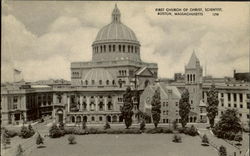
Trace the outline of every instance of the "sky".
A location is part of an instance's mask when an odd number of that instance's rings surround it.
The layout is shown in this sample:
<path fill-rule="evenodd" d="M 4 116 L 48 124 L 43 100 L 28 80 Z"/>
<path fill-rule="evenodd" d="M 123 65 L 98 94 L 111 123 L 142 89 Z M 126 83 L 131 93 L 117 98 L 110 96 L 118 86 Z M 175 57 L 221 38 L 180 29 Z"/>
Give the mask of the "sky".
<path fill-rule="evenodd" d="M 153 2 L 145 1 L 131 2 L 121 1 L 117 2 L 111 1 L 104 2 L 100 1 L 91 2 L 81 1 L 2 1 L 2 37 L 1 78 L 3 82 L 8 81 L 13 81 L 13 69 L 15 68 L 22 71 L 23 78 L 27 81 L 33 81 L 51 79 L 63 79 L 70 80 L 70 63 L 80 61 L 91 61 L 92 53 L 91 45 L 100 29 L 111 22 L 111 14 L 116 2 L 121 12 L 121 21 L 134 31 L 141 45 L 141 57 L 143 61 L 158 63 L 159 73 L 159 77 L 164 78 L 172 78 L 176 72 L 184 72 L 184 68 L 194 50 L 198 58 L 199 58 L 205 74 L 217 77 L 232 76 L 234 68 L 239 72 L 249 72 L 249 37 L 250 31 L 249 2 L 218 2 L 214 3 L 206 2 Z M 219 16 L 213 16 L 209 13 L 202 16 L 159 16 L 154 8 L 223 8 Z"/>

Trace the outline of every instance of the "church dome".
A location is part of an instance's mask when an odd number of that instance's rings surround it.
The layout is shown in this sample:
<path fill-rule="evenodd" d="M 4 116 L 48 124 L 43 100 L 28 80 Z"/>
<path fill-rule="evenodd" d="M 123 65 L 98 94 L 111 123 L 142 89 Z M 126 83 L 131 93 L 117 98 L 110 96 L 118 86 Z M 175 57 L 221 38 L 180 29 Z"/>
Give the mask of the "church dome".
<path fill-rule="evenodd" d="M 116 42 L 118 41 L 133 42 L 140 44 L 139 43 L 133 30 L 128 27 L 121 22 L 120 15 L 121 17 L 120 11 L 117 7 L 117 5 L 115 5 L 115 7 L 112 13 L 112 22 L 109 24 L 105 26 L 99 31 L 95 40 L 94 43 L 107 42 Z"/>
<path fill-rule="evenodd" d="M 97 86 L 104 85 L 111 85 L 114 79 L 114 78 L 111 73 L 110 73 L 106 70 L 102 68 L 94 68 L 87 72 L 83 79 L 83 83 L 85 83 L 87 85 Z"/>
<path fill-rule="evenodd" d="M 104 61 L 109 61 L 126 60 L 141 61 L 140 56 L 140 44 L 136 37 L 136 36 L 132 29 L 131 29 L 125 25 L 121 22 L 121 15 L 120 11 L 117 7 L 117 5 L 115 5 L 115 7 L 112 13 L 112 22 L 109 24 L 100 29 L 100 30 L 97 35 L 95 40 L 92 45 L 92 60 L 97 62 Z"/>

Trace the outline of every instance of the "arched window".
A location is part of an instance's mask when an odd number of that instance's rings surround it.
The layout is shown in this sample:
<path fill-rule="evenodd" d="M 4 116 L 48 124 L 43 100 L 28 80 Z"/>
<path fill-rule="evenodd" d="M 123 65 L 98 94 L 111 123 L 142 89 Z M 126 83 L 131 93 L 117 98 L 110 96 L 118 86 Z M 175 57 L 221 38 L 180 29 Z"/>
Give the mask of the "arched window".
<path fill-rule="evenodd" d="M 115 85 L 115 80 L 114 81 L 113 79 L 112 84 Z"/>
<path fill-rule="evenodd" d="M 133 46 L 131 46 L 131 51 L 133 54 Z"/>
<path fill-rule="evenodd" d="M 111 52 L 111 45 L 109 45 L 109 52 Z"/>
<path fill-rule="evenodd" d="M 189 74 L 187 74 L 187 80 L 189 83 Z"/>
<path fill-rule="evenodd" d="M 102 80 L 99 80 L 99 85 L 102 85 Z"/>
<path fill-rule="evenodd" d="M 190 74 L 190 80 L 192 83 L 192 74 Z"/>
<path fill-rule="evenodd" d="M 88 85 L 88 82 L 89 81 L 85 80 L 85 84 Z"/>
<path fill-rule="evenodd" d="M 130 45 L 128 45 L 128 52 L 130 52 Z"/>
<path fill-rule="evenodd" d="M 137 53 L 137 47 L 135 47 L 135 53 Z"/>
<path fill-rule="evenodd" d="M 106 83 L 106 85 L 109 85 L 109 80 L 107 80 Z"/>
<path fill-rule="evenodd" d="M 119 45 L 119 52 L 121 52 L 121 45 Z"/>
<path fill-rule="evenodd" d="M 113 45 L 113 52 L 115 52 L 115 45 Z"/>
<path fill-rule="evenodd" d="M 103 102 L 100 102 L 99 105 L 99 110 L 102 111 L 103 111 L 103 106 L 104 106 Z"/>
<path fill-rule="evenodd" d="M 123 52 L 125 52 L 125 45 L 123 45 Z"/>
<path fill-rule="evenodd" d="M 91 119 L 93 121 L 95 121 L 95 117 L 93 115 Z"/>
<path fill-rule="evenodd" d="M 95 80 L 92 80 L 92 85 L 96 84 L 95 83 Z"/>
<path fill-rule="evenodd" d="M 102 116 L 100 116 L 99 119 L 99 121 L 102 121 Z"/>
<path fill-rule="evenodd" d="M 193 74 L 193 80 L 195 83 L 195 74 Z"/>
<path fill-rule="evenodd" d="M 107 105 L 108 105 L 108 110 L 112 110 L 113 109 L 113 105 L 110 101 Z"/>
<path fill-rule="evenodd" d="M 99 49 L 97 46 L 96 49 L 98 51 L 96 51 L 98 54 Z"/>
<path fill-rule="evenodd" d="M 102 52 L 102 46 L 100 46 L 100 50 L 101 48 L 100 52 Z"/>

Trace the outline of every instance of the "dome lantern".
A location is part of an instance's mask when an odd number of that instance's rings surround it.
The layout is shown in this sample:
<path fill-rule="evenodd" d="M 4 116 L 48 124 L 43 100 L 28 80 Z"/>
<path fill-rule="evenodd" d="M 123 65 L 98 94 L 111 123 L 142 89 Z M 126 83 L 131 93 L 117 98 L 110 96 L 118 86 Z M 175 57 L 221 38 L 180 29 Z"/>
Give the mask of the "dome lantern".
<path fill-rule="evenodd" d="M 115 6 L 115 7 L 112 13 L 112 22 L 120 22 L 120 18 L 121 14 L 119 9 L 118 8 L 116 3 Z"/>

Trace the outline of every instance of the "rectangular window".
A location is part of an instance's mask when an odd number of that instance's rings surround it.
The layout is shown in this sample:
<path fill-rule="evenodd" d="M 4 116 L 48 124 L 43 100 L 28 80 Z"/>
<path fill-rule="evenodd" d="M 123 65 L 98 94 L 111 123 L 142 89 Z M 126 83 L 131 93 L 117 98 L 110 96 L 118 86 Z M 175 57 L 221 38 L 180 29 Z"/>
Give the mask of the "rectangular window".
<path fill-rule="evenodd" d="M 229 102 L 228 107 L 231 107 L 231 104 Z"/>
<path fill-rule="evenodd" d="M 240 102 L 243 102 L 243 96 L 244 95 L 240 94 L 239 95 Z"/>
<path fill-rule="evenodd" d="M 243 106 L 244 105 L 240 104 L 240 108 L 243 108 Z"/>
<path fill-rule="evenodd" d="M 247 94 L 247 99 L 250 99 L 250 94 Z"/>
<path fill-rule="evenodd" d="M 247 109 L 250 109 L 250 102 L 247 102 Z"/>
<path fill-rule="evenodd" d="M 249 114 L 247 114 L 247 119 L 249 119 Z"/>
<path fill-rule="evenodd" d="M 224 95 L 225 94 L 221 93 L 221 97 L 224 97 Z"/>
<path fill-rule="evenodd" d="M 231 101 L 231 95 L 232 94 L 228 93 L 228 101 Z"/>
<path fill-rule="evenodd" d="M 234 98 L 234 101 L 237 101 L 237 94 L 235 93 L 233 94 Z"/>
<path fill-rule="evenodd" d="M 239 112 L 239 116 L 242 117 L 242 114 L 240 113 Z"/>
<path fill-rule="evenodd" d="M 14 104 L 15 103 L 18 101 L 18 97 L 15 96 L 13 100 Z"/>
<path fill-rule="evenodd" d="M 237 104 L 234 104 L 235 109 L 237 106 Z"/>
<path fill-rule="evenodd" d="M 224 102 L 221 102 L 221 106 L 224 107 Z"/>

